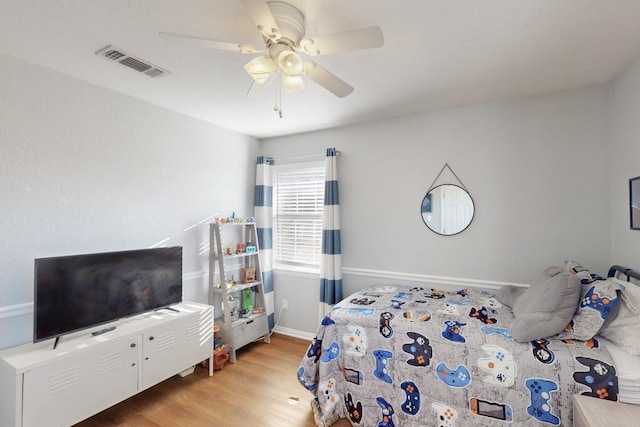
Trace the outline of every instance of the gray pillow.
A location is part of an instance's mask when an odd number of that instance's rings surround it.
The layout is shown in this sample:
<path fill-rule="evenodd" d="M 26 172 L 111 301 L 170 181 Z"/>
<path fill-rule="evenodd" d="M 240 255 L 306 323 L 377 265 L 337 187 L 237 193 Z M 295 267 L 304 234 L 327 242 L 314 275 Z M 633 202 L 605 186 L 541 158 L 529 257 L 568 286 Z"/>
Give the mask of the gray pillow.
<path fill-rule="evenodd" d="M 495 298 L 504 305 L 510 307 L 508 308 L 513 308 L 516 301 L 518 297 L 524 293 L 527 288 L 510 285 L 505 285 L 499 289 L 496 293 Z"/>
<path fill-rule="evenodd" d="M 513 338 L 519 342 L 525 342 L 552 336 L 562 332 L 570 322 L 577 308 L 581 292 L 579 278 L 559 267 L 548 268 L 523 292 L 513 302 L 512 308 L 516 319 L 509 326 L 509 330 Z M 503 292 L 508 295 L 508 291 Z"/>

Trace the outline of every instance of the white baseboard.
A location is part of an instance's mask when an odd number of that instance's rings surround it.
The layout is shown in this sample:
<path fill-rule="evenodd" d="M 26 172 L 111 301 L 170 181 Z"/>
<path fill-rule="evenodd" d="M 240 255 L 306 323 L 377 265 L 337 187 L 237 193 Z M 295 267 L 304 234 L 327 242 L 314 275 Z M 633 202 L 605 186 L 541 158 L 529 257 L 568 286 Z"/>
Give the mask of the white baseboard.
<path fill-rule="evenodd" d="M 306 340 L 311 341 L 315 338 L 315 334 L 310 333 L 279 326 L 276 326 L 273 330 L 274 333 L 278 333 L 284 335 L 290 336 L 292 337 Z"/>

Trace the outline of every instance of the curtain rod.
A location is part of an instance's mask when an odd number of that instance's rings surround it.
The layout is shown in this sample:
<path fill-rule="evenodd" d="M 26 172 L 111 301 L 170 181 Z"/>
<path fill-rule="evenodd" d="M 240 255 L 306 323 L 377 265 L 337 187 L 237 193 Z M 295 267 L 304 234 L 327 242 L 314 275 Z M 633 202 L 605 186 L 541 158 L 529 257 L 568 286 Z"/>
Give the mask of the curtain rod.
<path fill-rule="evenodd" d="M 325 157 L 326 157 L 326 154 L 322 153 L 317 154 L 305 155 L 282 158 L 273 158 L 274 162 L 281 161 L 299 160 L 308 158 Z M 338 158 L 341 154 L 341 152 L 340 151 L 336 150 L 336 155 Z"/>

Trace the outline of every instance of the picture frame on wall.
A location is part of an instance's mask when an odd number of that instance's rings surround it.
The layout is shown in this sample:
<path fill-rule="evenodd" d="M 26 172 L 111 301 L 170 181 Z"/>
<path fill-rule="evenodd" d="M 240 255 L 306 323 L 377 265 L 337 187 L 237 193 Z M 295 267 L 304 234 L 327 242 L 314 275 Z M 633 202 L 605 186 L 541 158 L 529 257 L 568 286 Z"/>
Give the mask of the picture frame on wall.
<path fill-rule="evenodd" d="M 640 230 L 640 177 L 638 177 L 629 179 L 630 220 L 630 228 L 634 230 Z"/>

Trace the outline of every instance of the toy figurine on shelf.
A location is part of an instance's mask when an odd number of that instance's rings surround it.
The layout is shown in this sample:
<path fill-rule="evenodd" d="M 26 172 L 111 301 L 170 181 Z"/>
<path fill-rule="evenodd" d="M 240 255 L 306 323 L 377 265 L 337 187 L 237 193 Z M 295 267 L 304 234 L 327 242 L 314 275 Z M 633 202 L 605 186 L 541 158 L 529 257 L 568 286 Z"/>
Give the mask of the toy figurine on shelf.
<path fill-rule="evenodd" d="M 241 282 L 245 284 L 253 282 L 256 280 L 256 272 L 255 268 L 250 267 L 246 267 L 246 268 L 241 269 L 241 273 L 240 278 L 241 278 Z"/>
<path fill-rule="evenodd" d="M 233 275 L 231 279 L 228 283 L 228 286 L 231 288 L 235 287 L 236 283 L 234 279 L 234 277 Z"/>

